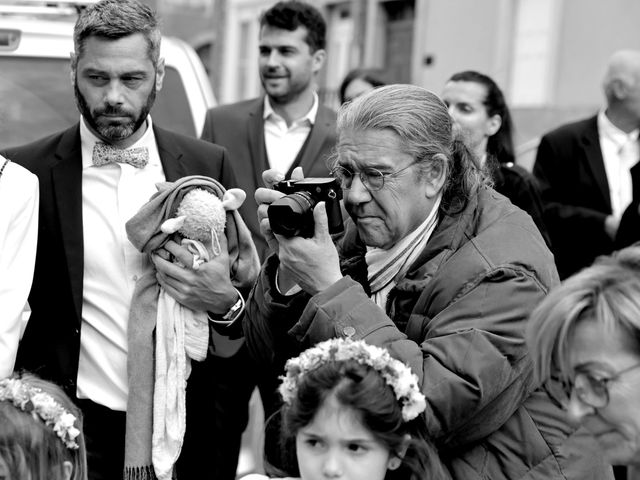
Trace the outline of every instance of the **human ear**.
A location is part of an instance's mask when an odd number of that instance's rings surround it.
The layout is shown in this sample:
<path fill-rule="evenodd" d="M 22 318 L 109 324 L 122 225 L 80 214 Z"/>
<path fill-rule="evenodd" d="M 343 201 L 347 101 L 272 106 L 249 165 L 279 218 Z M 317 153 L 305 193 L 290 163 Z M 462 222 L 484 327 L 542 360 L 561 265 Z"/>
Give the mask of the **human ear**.
<path fill-rule="evenodd" d="M 73 472 L 73 466 L 72 462 L 68 461 L 64 461 L 63 464 L 63 472 L 64 480 L 71 480 Z"/>
<path fill-rule="evenodd" d="M 501 116 L 497 114 L 494 115 L 488 119 L 487 126 L 487 136 L 490 137 L 496 134 L 499 130 L 501 126 L 502 122 Z"/>
<path fill-rule="evenodd" d="M 78 60 L 77 56 L 74 52 L 70 52 L 70 66 L 71 64 L 70 73 L 70 78 L 72 86 L 75 85 L 76 75 L 77 62 Z"/>
<path fill-rule="evenodd" d="M 326 51 L 323 49 L 317 49 L 312 55 L 312 70 L 314 74 L 318 72 L 323 66 L 326 59 Z"/>
<path fill-rule="evenodd" d="M 396 470 L 402 464 L 402 460 L 406 454 L 411 441 L 411 437 L 409 434 L 405 434 L 402 442 L 398 450 L 394 454 L 390 456 L 387 466 L 388 470 Z"/>
<path fill-rule="evenodd" d="M 434 198 L 440 193 L 445 183 L 447 171 L 447 158 L 442 154 L 435 154 L 431 159 L 427 170 L 423 174 L 426 178 L 426 186 L 425 193 L 427 198 Z"/>
<path fill-rule="evenodd" d="M 165 73 L 165 62 L 164 58 L 159 58 L 158 63 L 156 69 L 156 76 L 155 83 L 156 91 L 160 91 L 162 87 Z"/>

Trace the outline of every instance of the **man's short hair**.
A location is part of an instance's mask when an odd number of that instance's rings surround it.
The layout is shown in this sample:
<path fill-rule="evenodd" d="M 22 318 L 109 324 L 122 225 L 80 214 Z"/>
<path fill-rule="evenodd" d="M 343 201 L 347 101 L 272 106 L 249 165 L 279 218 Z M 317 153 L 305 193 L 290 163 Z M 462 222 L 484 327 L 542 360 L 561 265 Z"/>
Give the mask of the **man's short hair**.
<path fill-rule="evenodd" d="M 326 42 L 326 23 L 320 11 L 311 5 L 297 0 L 288 0 L 286 1 L 280 1 L 264 12 L 260 19 L 260 28 L 267 26 L 284 30 L 293 31 L 300 27 L 306 28 L 307 32 L 305 40 L 312 52 L 325 48 Z"/>
<path fill-rule="evenodd" d="M 136 0 L 101 0 L 83 10 L 77 20 L 74 29 L 74 48 L 78 58 L 82 56 L 87 38 L 94 36 L 110 40 L 115 40 L 139 33 L 143 34 L 148 44 L 148 55 L 153 64 L 157 65 L 160 53 L 161 34 L 159 28 L 159 23 L 154 11 L 148 6 Z"/>

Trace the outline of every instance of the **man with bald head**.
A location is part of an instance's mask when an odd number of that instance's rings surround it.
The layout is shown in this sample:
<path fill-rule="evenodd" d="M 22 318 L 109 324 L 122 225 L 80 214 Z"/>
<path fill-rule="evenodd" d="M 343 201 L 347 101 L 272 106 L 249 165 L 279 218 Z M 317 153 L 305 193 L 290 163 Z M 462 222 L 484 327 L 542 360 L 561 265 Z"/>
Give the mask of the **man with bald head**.
<path fill-rule="evenodd" d="M 640 158 L 638 135 L 640 123 L 640 51 L 623 50 L 613 54 L 609 61 L 603 83 L 606 105 L 593 117 L 562 126 L 544 135 L 539 145 L 533 171 L 540 183 L 543 201 L 545 205 L 545 216 L 560 277 L 565 278 L 584 267 L 590 265 L 597 256 L 610 253 L 614 248 L 614 243 L 622 214 L 632 201 L 632 168 Z"/>

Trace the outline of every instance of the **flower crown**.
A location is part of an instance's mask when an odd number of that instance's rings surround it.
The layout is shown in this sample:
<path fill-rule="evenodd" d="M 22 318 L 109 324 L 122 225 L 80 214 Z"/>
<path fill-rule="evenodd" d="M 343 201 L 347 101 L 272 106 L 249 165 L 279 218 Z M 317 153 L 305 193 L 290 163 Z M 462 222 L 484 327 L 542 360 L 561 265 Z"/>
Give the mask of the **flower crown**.
<path fill-rule="evenodd" d="M 80 434 L 80 430 L 74 426 L 76 417 L 59 404 L 52 396 L 18 378 L 8 378 L 0 381 L 0 401 L 10 401 L 16 407 L 32 416 L 36 420 L 40 420 L 53 429 L 54 433 L 60 438 L 68 449 L 75 450 L 80 447 L 75 439 Z"/>
<path fill-rule="evenodd" d="M 303 376 L 329 362 L 334 361 L 338 362 L 352 360 L 360 364 L 370 366 L 378 372 L 392 389 L 397 399 L 402 406 L 402 417 L 405 422 L 415 419 L 426 407 L 426 401 L 418 386 L 418 377 L 402 362 L 391 357 L 388 351 L 382 348 L 368 344 L 362 340 L 335 338 L 319 343 L 315 346 L 306 350 L 296 358 L 291 358 L 285 364 L 286 376 L 281 376 L 282 383 L 279 387 L 279 391 L 285 403 L 290 405 L 295 397 L 300 383 Z"/>

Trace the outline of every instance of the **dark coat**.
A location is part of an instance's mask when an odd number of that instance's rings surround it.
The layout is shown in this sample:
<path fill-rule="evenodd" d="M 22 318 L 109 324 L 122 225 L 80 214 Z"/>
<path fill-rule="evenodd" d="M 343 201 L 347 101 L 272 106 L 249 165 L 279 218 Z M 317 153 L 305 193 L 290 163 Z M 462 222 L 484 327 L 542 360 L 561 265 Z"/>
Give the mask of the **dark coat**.
<path fill-rule="evenodd" d="M 590 265 L 597 256 L 612 253 L 615 244 L 607 234 L 604 227 L 606 217 L 612 213 L 609 188 L 599 141 L 597 126 L 597 116 L 588 119 L 565 125 L 543 136 L 539 145 L 533 171 L 538 180 L 545 209 L 545 220 L 551 239 L 552 246 L 561 279 L 569 276 L 582 268 Z"/>
<path fill-rule="evenodd" d="M 274 366 L 273 376 L 282 366 L 283 358 L 325 339 L 355 333 L 353 337 L 388 348 L 392 355 L 408 364 L 419 377 L 428 403 L 425 415 L 427 431 L 434 439 L 444 460 L 455 479 L 530 480 L 611 478 L 611 474 L 589 437 L 577 435 L 578 447 L 567 449 L 559 445 L 574 431 L 564 422 L 564 412 L 552 404 L 547 394 L 532 381 L 532 365 L 524 340 L 525 325 L 530 312 L 559 280 L 552 256 L 531 218 L 492 189 L 484 189 L 471 198 L 464 211 L 454 215 L 443 215 L 421 255 L 389 294 L 386 312 L 379 308 L 366 293 L 365 251 L 350 223 L 340 248 L 344 278 L 312 298 L 303 293 L 290 297 L 281 296 L 275 287 L 276 256 L 269 257 L 248 302 L 249 319 L 244 324 L 248 348 L 261 364 Z"/>
<path fill-rule="evenodd" d="M 269 168 L 264 139 L 264 126 L 263 115 L 264 97 L 217 107 L 210 109 L 207 113 L 201 139 L 213 142 L 226 148 L 238 182 L 238 186 L 246 191 L 247 199 L 239 211 L 250 229 L 261 259 L 266 255 L 267 245 L 260 231 L 257 218 L 257 205 L 254 198 L 254 192 L 259 187 L 263 187 L 262 173 Z M 336 141 L 336 112 L 320 104 L 315 123 L 303 148 L 286 176 L 288 178 L 294 167 L 301 166 L 306 177 L 326 177 L 330 174 L 327 162 Z"/>

